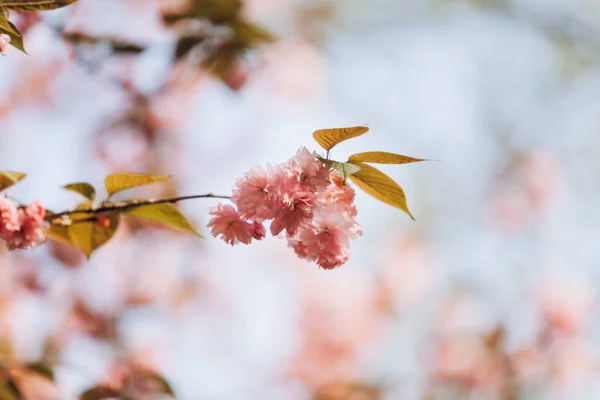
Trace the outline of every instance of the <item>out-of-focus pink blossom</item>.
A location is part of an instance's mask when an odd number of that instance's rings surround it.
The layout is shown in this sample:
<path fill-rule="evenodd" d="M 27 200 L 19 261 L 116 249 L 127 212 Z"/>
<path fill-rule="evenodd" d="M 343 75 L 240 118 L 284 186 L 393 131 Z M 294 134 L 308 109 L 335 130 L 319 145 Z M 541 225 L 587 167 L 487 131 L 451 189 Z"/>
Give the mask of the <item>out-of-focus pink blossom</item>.
<path fill-rule="evenodd" d="M 19 68 L 19 73 L 21 77 L 8 93 L 1 93 L 0 102 L 0 117 L 4 116 L 14 110 L 24 106 L 29 106 L 33 105 L 38 106 L 48 104 L 52 99 L 55 94 L 53 86 L 56 82 L 58 74 L 62 71 L 69 60 L 64 57 L 59 57 L 46 62 L 26 63 Z"/>
<path fill-rule="evenodd" d="M 290 0 L 244 0 L 243 5 L 243 10 L 246 15 L 251 19 L 255 20 L 278 11 L 285 7 L 289 7 Z"/>
<path fill-rule="evenodd" d="M 228 205 L 219 204 L 208 213 L 214 216 L 207 225 L 212 228 L 211 232 L 214 237 L 221 235 L 222 239 L 229 244 L 233 245 L 239 242 L 246 244 L 250 244 L 253 238 L 258 239 L 264 236 L 255 223 L 244 220 L 233 206 Z"/>
<path fill-rule="evenodd" d="M 594 350 L 588 342 L 580 338 L 570 338 L 556 343 L 552 352 L 553 356 L 552 368 L 554 377 L 559 385 L 564 386 L 576 386 L 582 383 L 584 379 L 594 373 L 597 364 L 594 355 Z"/>
<path fill-rule="evenodd" d="M 226 85 L 231 89 L 235 91 L 239 91 L 247 83 L 248 79 L 248 68 L 244 65 L 240 63 L 237 63 L 232 66 L 224 73 L 223 80 Z"/>
<path fill-rule="evenodd" d="M 385 256 L 381 267 L 379 280 L 381 287 L 381 294 L 382 306 L 393 308 L 407 308 L 415 305 L 427 297 L 433 290 L 439 279 L 439 272 L 436 257 L 428 250 L 419 237 L 409 234 L 397 239 L 390 248 L 394 249 Z"/>
<path fill-rule="evenodd" d="M 435 377 L 441 380 L 453 382 L 490 393 L 498 393 L 502 388 L 504 381 L 503 369 L 499 359 L 492 353 L 480 337 L 471 335 L 461 335 L 443 339 L 436 352 L 434 361 Z"/>
<path fill-rule="evenodd" d="M 596 298 L 596 291 L 591 283 L 568 276 L 551 276 L 543 281 L 538 293 L 541 309 L 547 324 L 556 332 L 566 335 L 571 335 L 579 333 L 588 321 Z"/>
<path fill-rule="evenodd" d="M 535 210 L 530 202 L 528 195 L 525 191 L 520 188 L 516 188 L 509 185 L 502 184 L 493 190 L 491 197 L 491 206 L 494 219 L 496 224 L 508 233 L 518 232 L 525 228 L 529 222 Z"/>
<path fill-rule="evenodd" d="M 264 58 L 266 62 L 259 76 L 268 95 L 274 97 L 274 101 L 284 97 L 299 101 L 314 100 L 323 97 L 327 88 L 325 72 L 327 68 L 323 55 L 311 44 L 304 40 L 294 39 L 281 40 L 265 49 Z"/>
<path fill-rule="evenodd" d="M 267 167 L 256 166 L 244 174 L 244 176 L 238 179 L 233 189 L 232 201 L 236 206 L 240 214 L 245 218 L 260 221 L 274 218 L 277 210 L 278 201 L 282 184 L 283 175 L 279 172 L 281 168 L 273 167 L 267 164 Z"/>
<path fill-rule="evenodd" d="M 534 348 L 523 348 L 511 353 L 509 356 L 510 365 L 515 374 L 516 379 L 521 382 L 528 383 L 536 382 L 542 379 L 548 371 L 549 367 L 550 367 L 549 360 L 546 354 Z"/>
<path fill-rule="evenodd" d="M 320 192 L 326 189 L 330 183 L 329 174 L 330 168 L 318 160 L 315 152 L 309 152 L 305 147 L 301 147 L 293 157 L 288 160 L 286 171 L 289 177 L 300 186 L 300 189 L 312 192 Z"/>
<path fill-rule="evenodd" d="M 7 237 L 9 237 L 20 228 L 19 217 L 18 209 L 14 202 L 7 198 L 2 197 L 4 198 L 0 198 L 0 238 L 6 240 Z"/>
<path fill-rule="evenodd" d="M 562 182 L 562 170 L 559 159 L 553 154 L 544 150 L 538 149 L 528 154 L 524 164 L 524 172 L 525 182 L 533 204 L 537 207 L 543 207 L 547 201 L 553 197 Z"/>
<path fill-rule="evenodd" d="M 376 342 L 383 328 L 381 315 L 377 306 L 376 288 L 371 280 L 366 279 L 366 275 L 350 270 L 346 270 L 335 276 L 321 275 L 310 269 L 298 268 L 297 281 L 301 283 L 302 302 L 300 326 L 299 332 L 300 342 L 292 368 L 295 376 L 312 387 L 317 387 L 323 384 L 338 381 L 346 381 L 351 378 L 360 359 L 361 350 Z"/>
<path fill-rule="evenodd" d="M 10 48 L 9 45 L 11 41 L 11 39 L 9 35 L 5 34 L 0 34 L 0 54 L 4 55 L 4 56 L 8 54 Z"/>
<path fill-rule="evenodd" d="M 40 374 L 24 368 L 17 367 L 9 369 L 9 375 L 11 379 L 19 389 L 20 393 L 19 398 L 25 400 L 60 400 L 62 397 L 55 383 L 50 379 L 45 377 Z"/>

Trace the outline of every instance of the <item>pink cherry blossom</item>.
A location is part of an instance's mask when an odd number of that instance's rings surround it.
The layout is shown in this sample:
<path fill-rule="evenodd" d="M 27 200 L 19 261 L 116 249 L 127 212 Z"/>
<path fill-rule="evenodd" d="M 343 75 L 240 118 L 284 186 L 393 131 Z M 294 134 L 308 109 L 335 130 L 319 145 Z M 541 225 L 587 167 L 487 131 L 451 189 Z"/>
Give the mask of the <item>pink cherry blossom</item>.
<path fill-rule="evenodd" d="M 35 201 L 27 206 L 24 211 L 26 218 L 28 222 L 36 225 L 40 225 L 43 223 L 46 212 L 43 206 L 40 201 Z"/>
<path fill-rule="evenodd" d="M 224 205 L 219 203 L 216 207 L 211 210 L 209 214 L 215 216 L 209 221 L 208 226 L 212 228 L 211 232 L 214 237 L 221 235 L 222 239 L 227 243 L 233 245 L 239 242 L 246 244 L 250 244 L 253 238 L 259 240 L 263 238 L 265 231 L 263 226 L 243 219 L 234 207 L 230 205 Z"/>
<path fill-rule="evenodd" d="M 317 154 L 314 152 L 309 152 L 305 147 L 301 147 L 293 157 L 288 160 L 286 171 L 288 176 L 300 186 L 302 190 L 317 192 L 325 190 L 330 183 L 329 176 L 329 172 L 330 168 L 317 159 Z"/>
<path fill-rule="evenodd" d="M 315 193 L 298 191 L 293 193 L 286 193 L 281 203 L 281 206 L 276 216 L 272 222 L 270 228 L 272 235 L 276 236 L 284 230 L 290 235 L 295 234 L 298 229 L 309 222 L 313 215 L 312 211 L 315 204 L 316 198 Z"/>
<path fill-rule="evenodd" d="M 249 244 L 253 238 L 260 240 L 265 237 L 266 231 L 262 221 L 271 220 L 270 231 L 274 237 L 285 231 L 289 246 L 293 248 L 298 257 L 314 261 L 323 269 L 332 269 L 340 266 L 348 260 L 350 241 L 363 234 L 361 228 L 355 219 L 357 212 L 353 203 L 355 195 L 354 190 L 349 186 L 344 184 L 340 175 L 318 160 L 317 155 L 302 147 L 285 163 L 274 166 L 268 165 L 264 168 L 259 166 L 254 167 L 238 179 L 233 189 L 232 201 L 236 207 L 219 205 L 211 213 L 214 217 L 208 225 L 212 230 L 213 236 L 221 235 L 226 242 L 233 245 L 239 242 Z"/>
<path fill-rule="evenodd" d="M 18 209 L 19 228 L 5 237 L 9 250 L 16 250 L 21 249 L 34 248 L 45 242 L 46 238 L 45 229 L 46 228 L 44 220 L 45 214 L 45 209 L 39 200 L 23 208 Z"/>
<path fill-rule="evenodd" d="M 301 240 L 299 239 L 289 238 L 288 241 L 288 245 L 293 248 L 297 256 L 302 259 L 310 259 L 309 247 Z"/>
<path fill-rule="evenodd" d="M 4 197 L 0 199 L 0 238 L 5 239 L 19 229 L 20 225 L 19 222 L 19 216 L 17 207 L 14 202 Z"/>
<path fill-rule="evenodd" d="M 278 173 L 279 168 L 273 167 L 269 165 L 265 168 L 257 166 L 250 170 L 242 177 L 238 179 L 233 189 L 232 201 L 237 207 L 240 214 L 246 218 L 256 220 L 265 220 L 274 218 L 275 216 L 279 193 L 281 186 L 282 173 Z"/>
<path fill-rule="evenodd" d="M 0 238 L 6 241 L 7 247 L 11 250 L 24 249 L 37 247 L 46 240 L 44 219 L 45 215 L 45 209 L 39 202 L 35 202 L 24 208 L 19 208 L 11 201 L 5 198 L 0 200 Z"/>
<path fill-rule="evenodd" d="M 343 208 L 344 212 L 348 213 L 351 217 L 355 217 L 357 213 L 356 207 L 353 204 L 355 196 L 355 190 L 349 185 L 344 185 L 341 175 L 336 171 L 332 171 L 330 175 L 331 184 L 326 189 L 320 196 L 321 200 L 326 203 L 334 203 Z"/>
<path fill-rule="evenodd" d="M 348 249 L 350 241 L 360 235 L 361 231 L 359 226 L 350 215 L 343 211 L 344 207 L 334 203 L 326 203 L 318 208 L 310 224 L 300 229 L 297 234 L 289 240 L 289 245 L 293 247 L 299 257 L 304 258 L 312 259 L 321 267 L 325 269 L 332 269 L 340 266 L 347 262 L 349 255 Z"/>
<path fill-rule="evenodd" d="M 10 48 L 9 47 L 11 40 L 10 36 L 6 34 L 0 34 L 0 54 L 4 55 L 4 56 L 8 54 Z"/>
<path fill-rule="evenodd" d="M 252 229 L 253 229 L 252 233 L 252 237 L 257 240 L 261 240 L 265 238 L 266 234 L 266 230 L 263 224 L 255 221 L 253 224 Z"/>

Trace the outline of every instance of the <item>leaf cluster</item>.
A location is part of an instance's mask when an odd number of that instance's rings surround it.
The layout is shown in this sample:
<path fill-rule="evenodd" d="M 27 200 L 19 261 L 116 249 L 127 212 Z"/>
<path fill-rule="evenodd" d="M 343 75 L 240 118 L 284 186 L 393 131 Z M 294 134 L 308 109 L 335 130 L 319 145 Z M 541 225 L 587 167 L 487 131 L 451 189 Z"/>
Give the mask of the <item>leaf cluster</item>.
<path fill-rule="evenodd" d="M 346 162 L 330 160 L 328 156 L 319 158 L 324 163 L 339 172 L 344 183 L 349 179 L 358 187 L 373 197 L 385 203 L 402 210 L 414 220 L 413 216 L 408 208 L 405 194 L 403 190 L 393 179 L 369 164 L 373 163 L 380 164 L 405 164 L 426 161 L 425 159 L 417 158 L 381 151 L 370 151 L 351 155 Z M 326 150 L 328 155 L 331 149 L 341 142 L 361 136 L 368 132 L 369 128 L 365 126 L 357 126 L 353 127 L 325 129 L 318 130 L 313 133 L 313 137 L 322 148 Z"/>
<path fill-rule="evenodd" d="M 163 22 L 169 26 L 201 21 L 208 22 L 214 29 L 228 32 L 227 39 L 220 43 L 208 54 L 197 63 L 199 67 L 207 69 L 215 75 L 225 80 L 228 74 L 243 58 L 247 52 L 257 48 L 262 44 L 274 41 L 274 36 L 263 28 L 250 22 L 242 14 L 242 0 L 193 0 L 188 8 L 181 11 L 163 13 Z M 176 61 L 182 60 L 196 49 L 211 39 L 205 30 L 195 30 L 191 29 L 178 38 L 174 56 Z"/>
<path fill-rule="evenodd" d="M 19 31 L 17 27 L 8 20 L 9 11 L 24 12 L 35 12 L 48 11 L 64 7 L 76 2 L 77 0 L 0 0 L 0 33 L 8 34 L 11 38 L 10 44 L 21 51 L 26 53 L 21 32 Z"/>

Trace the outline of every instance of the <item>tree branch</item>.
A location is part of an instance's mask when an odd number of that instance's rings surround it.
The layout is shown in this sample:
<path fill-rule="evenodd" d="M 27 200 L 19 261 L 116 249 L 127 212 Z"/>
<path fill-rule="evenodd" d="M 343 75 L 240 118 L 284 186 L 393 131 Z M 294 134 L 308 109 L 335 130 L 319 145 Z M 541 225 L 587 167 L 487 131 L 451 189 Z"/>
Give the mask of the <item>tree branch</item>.
<path fill-rule="evenodd" d="M 98 206 L 85 209 L 69 210 L 59 213 L 46 216 L 45 220 L 53 224 L 60 225 L 64 225 L 55 221 L 60 220 L 64 220 L 64 217 L 68 217 L 79 214 L 88 214 L 92 213 L 96 214 L 105 212 L 120 211 L 124 211 L 147 205 L 169 203 L 175 203 L 186 200 L 204 198 L 230 199 L 230 196 L 220 195 L 216 195 L 212 193 L 207 194 L 182 196 L 155 200 L 131 200 L 119 202 L 102 203 Z M 71 221 L 74 222 L 86 222 L 94 219 L 88 219 L 84 220 Z"/>

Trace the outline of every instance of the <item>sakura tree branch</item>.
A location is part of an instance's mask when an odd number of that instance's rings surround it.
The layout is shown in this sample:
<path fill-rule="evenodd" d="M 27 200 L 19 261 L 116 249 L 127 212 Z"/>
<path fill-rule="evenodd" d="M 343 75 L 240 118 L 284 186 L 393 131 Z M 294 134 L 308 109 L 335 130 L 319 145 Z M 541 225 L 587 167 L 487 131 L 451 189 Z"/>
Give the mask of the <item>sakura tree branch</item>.
<path fill-rule="evenodd" d="M 212 193 L 207 193 L 207 194 L 183 196 L 154 200 L 140 199 L 130 200 L 119 202 L 102 203 L 98 206 L 83 209 L 69 210 L 54 214 L 47 215 L 44 219 L 52 224 L 63 225 L 57 221 L 62 221 L 66 217 L 70 217 L 79 214 L 88 214 L 92 213 L 96 214 L 105 212 L 120 211 L 122 212 L 146 205 L 169 203 L 175 203 L 186 200 L 204 198 L 230 199 L 230 196 L 220 195 L 216 195 Z M 86 222 L 92 220 L 94 218 L 71 221 L 74 222 Z"/>

